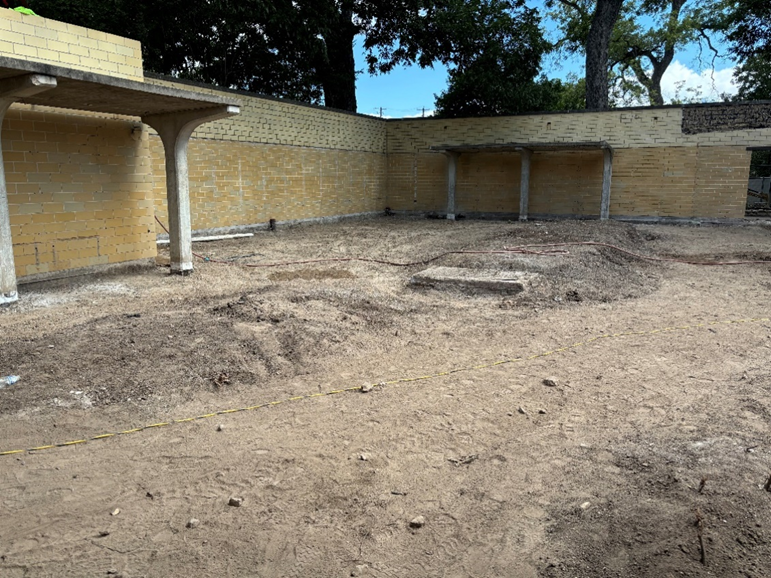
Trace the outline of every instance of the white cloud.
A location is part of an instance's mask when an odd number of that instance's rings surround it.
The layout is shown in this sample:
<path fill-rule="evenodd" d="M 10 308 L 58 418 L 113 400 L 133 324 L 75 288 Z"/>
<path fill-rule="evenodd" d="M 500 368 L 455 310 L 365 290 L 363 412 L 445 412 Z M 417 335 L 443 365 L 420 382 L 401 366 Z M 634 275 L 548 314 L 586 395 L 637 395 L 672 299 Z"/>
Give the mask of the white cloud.
<path fill-rule="evenodd" d="M 426 109 L 426 110 L 420 113 L 411 115 L 406 115 L 399 118 L 414 118 L 429 117 L 433 117 L 435 113 L 435 109 Z"/>
<path fill-rule="evenodd" d="M 392 115 L 384 114 L 381 116 L 377 113 L 371 116 L 379 116 L 384 119 L 406 119 L 427 117 L 433 117 L 435 113 L 435 109 L 424 109 L 426 110 L 416 114 L 400 115 Z"/>
<path fill-rule="evenodd" d="M 668 68 L 661 81 L 662 93 L 665 103 L 669 103 L 673 100 L 704 102 L 713 102 L 722 100 L 721 95 L 725 93 L 732 95 L 738 91 L 733 79 L 734 67 L 719 70 L 709 69 L 698 72 L 687 67 L 676 59 Z"/>

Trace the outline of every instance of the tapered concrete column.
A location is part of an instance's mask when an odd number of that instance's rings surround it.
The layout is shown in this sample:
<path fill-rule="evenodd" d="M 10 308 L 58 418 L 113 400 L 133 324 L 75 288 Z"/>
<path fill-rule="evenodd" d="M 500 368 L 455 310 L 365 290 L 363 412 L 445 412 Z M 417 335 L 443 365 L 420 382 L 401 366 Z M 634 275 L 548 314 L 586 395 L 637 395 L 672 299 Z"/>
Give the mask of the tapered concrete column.
<path fill-rule="evenodd" d="M 602 192 L 600 214 L 600 220 L 609 220 L 609 210 L 611 186 L 612 168 L 613 152 L 611 148 L 603 149 L 604 158 L 603 171 Z"/>
<path fill-rule="evenodd" d="M 520 198 L 519 221 L 527 221 L 528 217 L 530 175 L 532 151 L 529 149 L 520 149 L 521 169 Z"/>
<path fill-rule="evenodd" d="M 450 151 L 446 153 L 448 160 L 448 187 L 447 210 L 447 214 L 446 218 L 449 220 L 455 220 L 455 198 L 457 174 L 457 163 L 460 153 Z"/>
<path fill-rule="evenodd" d="M 201 124 L 239 114 L 239 106 L 223 105 L 199 110 L 144 116 L 142 120 L 157 131 L 164 145 L 170 240 L 170 261 L 172 273 L 187 274 L 193 270 L 193 262 L 187 150 L 189 141 L 194 130 Z"/>
<path fill-rule="evenodd" d="M 0 305 L 5 305 L 18 300 L 17 282 L 15 271 L 6 181 L 2 156 L 2 149 L 0 144 Z M 19 99 L 39 93 L 56 87 L 57 83 L 54 77 L 43 75 L 31 74 L 4 79 L 0 79 L 0 131 L 6 113 L 10 106 Z"/>

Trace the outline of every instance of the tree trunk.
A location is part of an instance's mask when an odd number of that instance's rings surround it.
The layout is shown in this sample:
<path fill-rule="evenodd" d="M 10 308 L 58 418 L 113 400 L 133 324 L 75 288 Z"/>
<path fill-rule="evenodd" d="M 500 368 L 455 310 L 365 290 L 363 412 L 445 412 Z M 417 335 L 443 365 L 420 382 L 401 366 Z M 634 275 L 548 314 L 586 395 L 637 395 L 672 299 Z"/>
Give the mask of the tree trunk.
<path fill-rule="evenodd" d="M 632 68 L 639 82 L 646 88 L 649 98 L 649 105 L 660 106 L 664 105 L 661 83 L 663 76 L 674 58 L 676 43 L 675 41 L 681 10 L 686 0 L 671 0 L 671 12 L 668 17 L 667 34 L 661 58 L 657 58 L 653 53 L 645 53 L 652 66 L 650 78 L 639 61 L 633 63 Z"/>
<path fill-rule="evenodd" d="M 606 110 L 609 106 L 608 59 L 611 34 L 619 15 L 624 0 L 597 0 L 597 5 L 594 12 L 587 40 L 586 53 L 586 109 Z"/>
<path fill-rule="evenodd" d="M 339 25 L 323 36 L 326 45 L 327 59 L 322 76 L 322 83 L 325 106 L 355 112 L 357 108 L 356 95 L 356 79 L 354 55 L 354 40 L 357 30 L 353 22 L 353 10 L 347 1 L 340 12 Z"/>

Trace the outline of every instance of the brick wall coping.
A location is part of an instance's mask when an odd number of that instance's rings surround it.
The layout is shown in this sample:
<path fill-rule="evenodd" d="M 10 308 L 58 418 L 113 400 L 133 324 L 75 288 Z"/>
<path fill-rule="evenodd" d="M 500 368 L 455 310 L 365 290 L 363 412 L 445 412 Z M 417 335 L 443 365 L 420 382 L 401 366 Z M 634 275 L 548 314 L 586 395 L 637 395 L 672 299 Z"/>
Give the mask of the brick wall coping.
<path fill-rule="evenodd" d="M 150 84 L 43 63 L 0 56 L 0 79 L 9 78 L 26 74 L 40 74 L 55 77 L 58 84 L 56 88 L 27 97 L 20 98 L 19 102 L 30 104 L 86 111 L 142 117 L 149 115 L 205 109 L 215 106 L 240 106 L 240 101 L 231 97 L 213 95 Z"/>

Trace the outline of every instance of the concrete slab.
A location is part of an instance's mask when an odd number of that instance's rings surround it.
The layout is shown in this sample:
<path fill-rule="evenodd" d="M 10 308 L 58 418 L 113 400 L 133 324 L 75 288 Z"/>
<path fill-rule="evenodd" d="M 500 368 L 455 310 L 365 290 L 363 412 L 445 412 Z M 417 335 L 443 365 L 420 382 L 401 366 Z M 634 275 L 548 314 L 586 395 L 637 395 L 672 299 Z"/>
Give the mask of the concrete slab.
<path fill-rule="evenodd" d="M 486 269 L 473 269 L 439 266 L 430 268 L 415 274 L 411 279 L 412 285 L 425 286 L 439 289 L 444 288 L 457 289 L 474 292 L 482 291 L 511 294 L 524 291 L 538 275 L 537 273 L 518 271 L 506 271 Z"/>
<path fill-rule="evenodd" d="M 112 114 L 117 114 L 142 117 L 229 106 L 239 107 L 240 102 L 236 97 L 216 95 L 169 87 L 77 70 L 49 64 L 0 56 L 0 79 L 8 79 L 29 74 L 44 75 L 56 78 L 57 84 L 53 89 L 37 94 L 21 97 L 16 101 L 28 104 Z"/>

